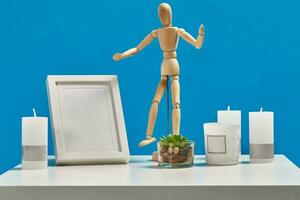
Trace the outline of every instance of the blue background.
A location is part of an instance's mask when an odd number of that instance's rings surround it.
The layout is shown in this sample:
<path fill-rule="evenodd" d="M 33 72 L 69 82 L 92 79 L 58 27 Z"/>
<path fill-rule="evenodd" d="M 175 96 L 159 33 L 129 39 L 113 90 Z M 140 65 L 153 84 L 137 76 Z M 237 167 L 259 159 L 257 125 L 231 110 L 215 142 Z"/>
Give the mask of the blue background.
<path fill-rule="evenodd" d="M 8 0 L 0 2 L 0 64 L 1 68 L 0 163 L 0 173 L 21 162 L 21 116 L 31 115 L 31 108 L 35 107 L 39 115 L 49 116 L 45 79 L 48 74 L 118 74 L 131 154 L 150 154 L 156 145 L 138 149 L 137 144 L 144 136 L 147 123 L 148 113 L 155 89 L 160 78 L 161 54 L 157 40 L 138 55 L 118 63 L 112 61 L 111 56 L 117 51 L 123 51 L 137 44 L 152 30 L 161 26 L 156 12 L 160 1 L 141 0 L 137 1 L 61 0 Z M 230 104 L 232 109 L 242 109 L 242 153 L 248 153 L 248 112 L 257 110 L 261 107 L 275 112 L 275 151 L 286 155 L 299 166 L 300 162 L 300 128 L 299 124 L 300 102 L 300 62 L 299 58 L 300 34 L 299 22 L 300 14 L 299 9 L 300 3 L 296 1 L 257 0 L 247 1 L 234 0 L 186 1 L 168 1 L 173 6 L 173 25 L 183 28 L 196 37 L 200 23 L 205 24 L 206 38 L 203 48 L 198 50 L 181 40 L 178 49 L 178 56 L 181 67 L 181 83 L 182 133 L 196 141 L 196 152 L 204 154 L 202 123 L 216 121 L 216 111 Z M 155 131 L 155 137 L 166 133 L 166 105 L 163 99 Z M 49 152 L 53 153 L 51 132 L 49 132 Z"/>

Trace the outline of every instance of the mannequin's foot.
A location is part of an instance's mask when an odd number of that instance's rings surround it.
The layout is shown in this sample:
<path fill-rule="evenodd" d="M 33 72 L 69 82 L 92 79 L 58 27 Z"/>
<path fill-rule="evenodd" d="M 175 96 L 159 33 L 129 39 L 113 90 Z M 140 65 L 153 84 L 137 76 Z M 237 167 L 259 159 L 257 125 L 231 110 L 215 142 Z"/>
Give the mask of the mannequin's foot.
<path fill-rule="evenodd" d="M 156 138 L 154 137 L 150 137 L 146 139 L 141 141 L 139 144 L 139 147 L 142 147 L 150 144 L 156 141 Z"/>

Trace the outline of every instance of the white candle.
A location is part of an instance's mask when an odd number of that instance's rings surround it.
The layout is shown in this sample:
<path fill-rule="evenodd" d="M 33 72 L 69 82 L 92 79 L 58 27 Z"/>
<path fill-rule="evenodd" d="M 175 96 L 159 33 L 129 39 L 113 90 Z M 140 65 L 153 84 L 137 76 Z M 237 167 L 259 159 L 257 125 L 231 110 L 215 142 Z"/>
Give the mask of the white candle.
<path fill-rule="evenodd" d="M 47 159 L 48 129 L 48 117 L 37 117 L 34 109 L 33 108 L 34 116 L 32 117 L 22 117 L 22 169 L 42 169 L 47 168 Z"/>
<path fill-rule="evenodd" d="M 262 107 L 259 112 L 250 112 L 249 115 L 249 132 L 250 154 L 250 161 L 253 162 L 272 162 L 274 157 L 274 113 L 272 112 L 267 112 L 262 110 Z"/>
<path fill-rule="evenodd" d="M 241 111 L 239 110 L 231 110 L 229 105 L 227 108 L 227 110 L 219 110 L 217 114 L 218 114 L 218 122 L 221 123 L 232 125 L 241 125 Z"/>
<path fill-rule="evenodd" d="M 231 110 L 229 105 L 227 108 L 227 110 L 219 110 L 217 113 L 217 118 L 218 123 L 220 123 L 230 125 L 238 125 L 239 127 L 238 131 L 240 139 L 240 143 L 241 141 L 241 111 L 239 110 Z M 239 151 L 241 155 L 241 147 L 239 150 Z"/>
<path fill-rule="evenodd" d="M 214 165 L 231 165 L 239 163 L 239 158 L 240 154 L 239 150 L 240 148 L 239 125 L 230 125 L 218 123 L 206 123 L 202 126 L 204 126 L 205 146 L 206 160 L 207 164 Z"/>

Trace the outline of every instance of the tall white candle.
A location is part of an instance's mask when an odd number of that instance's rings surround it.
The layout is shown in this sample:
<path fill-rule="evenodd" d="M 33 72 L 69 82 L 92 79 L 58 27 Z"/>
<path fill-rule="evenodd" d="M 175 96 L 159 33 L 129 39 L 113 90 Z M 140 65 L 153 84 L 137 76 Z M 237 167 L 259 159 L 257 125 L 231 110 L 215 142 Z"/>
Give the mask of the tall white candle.
<path fill-rule="evenodd" d="M 48 129 L 48 117 L 37 117 L 34 109 L 33 108 L 34 116 L 32 117 L 22 117 L 22 169 L 42 169 L 47 168 L 47 159 Z"/>
<path fill-rule="evenodd" d="M 250 161 L 253 162 L 272 162 L 274 157 L 274 113 L 272 112 L 267 112 L 262 110 L 262 107 L 259 112 L 250 112 L 249 115 L 249 132 L 250 154 Z"/>
<path fill-rule="evenodd" d="M 233 125 L 241 125 L 241 111 L 239 110 L 231 110 L 230 105 L 229 107 L 228 105 L 227 110 L 219 110 L 217 114 L 218 114 L 218 122 L 221 123 Z"/>
<path fill-rule="evenodd" d="M 217 118 L 218 123 L 220 123 L 228 125 L 235 125 L 239 126 L 238 132 L 240 139 L 240 143 L 241 141 L 241 111 L 239 110 L 231 110 L 229 105 L 227 108 L 227 110 L 219 110 L 217 113 Z M 241 147 L 239 150 L 239 151 L 241 155 Z"/>

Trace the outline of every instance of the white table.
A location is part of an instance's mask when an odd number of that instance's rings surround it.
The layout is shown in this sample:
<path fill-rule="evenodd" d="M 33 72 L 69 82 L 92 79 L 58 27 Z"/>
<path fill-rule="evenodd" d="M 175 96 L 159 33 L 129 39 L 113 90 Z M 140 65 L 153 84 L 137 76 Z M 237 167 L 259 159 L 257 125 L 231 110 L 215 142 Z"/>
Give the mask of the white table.
<path fill-rule="evenodd" d="M 300 169 L 296 166 L 283 155 L 276 155 L 273 163 L 267 164 L 250 164 L 247 156 L 243 156 L 241 164 L 232 166 L 206 166 L 204 156 L 196 156 L 195 161 L 195 166 L 192 168 L 178 169 L 161 169 L 157 167 L 157 163 L 150 161 L 150 156 L 132 156 L 129 165 L 101 165 L 79 166 L 63 166 L 57 167 L 52 165 L 46 170 L 23 170 L 18 166 L 0 176 L 0 199 L 20 199 L 24 200 L 47 199 L 63 199 L 67 200 L 102 199 L 142 200 L 155 199 L 161 200 L 174 199 L 207 199 L 222 200 L 249 199 L 296 200 L 300 200 Z"/>

